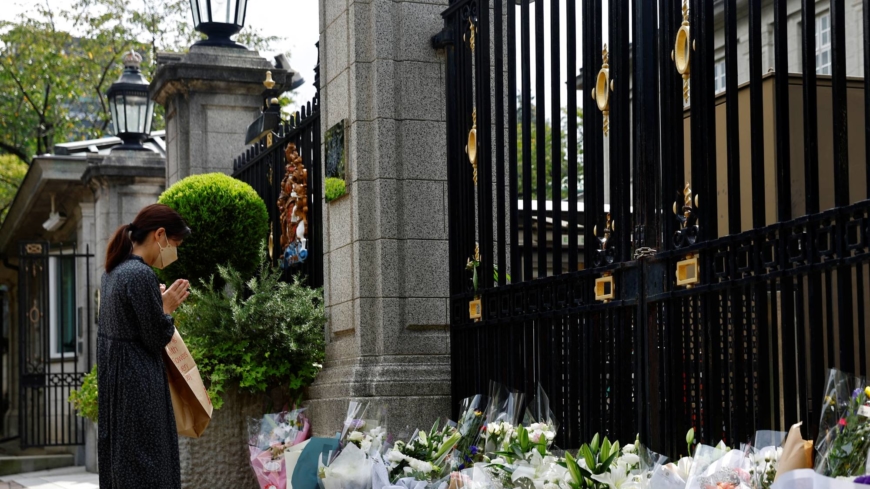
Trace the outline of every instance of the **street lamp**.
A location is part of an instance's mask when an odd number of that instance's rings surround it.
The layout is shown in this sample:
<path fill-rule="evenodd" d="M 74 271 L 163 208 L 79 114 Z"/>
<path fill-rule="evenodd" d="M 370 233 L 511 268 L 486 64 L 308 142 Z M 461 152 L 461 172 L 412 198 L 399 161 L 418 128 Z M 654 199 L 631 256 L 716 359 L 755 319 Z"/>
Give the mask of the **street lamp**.
<path fill-rule="evenodd" d="M 107 93 L 114 131 L 115 135 L 123 140 L 123 144 L 113 149 L 132 150 L 149 150 L 142 145 L 142 141 L 150 134 L 153 114 L 153 103 L 149 95 L 149 82 L 142 74 L 139 67 L 143 58 L 132 50 L 123 56 L 124 71 L 117 81 L 111 85 Z"/>
<path fill-rule="evenodd" d="M 246 49 L 243 45 L 237 43 L 229 38 L 238 33 L 244 25 L 245 20 L 247 0 L 190 0 L 195 30 L 207 35 L 207 39 L 198 41 L 193 45 L 227 47 Z"/>

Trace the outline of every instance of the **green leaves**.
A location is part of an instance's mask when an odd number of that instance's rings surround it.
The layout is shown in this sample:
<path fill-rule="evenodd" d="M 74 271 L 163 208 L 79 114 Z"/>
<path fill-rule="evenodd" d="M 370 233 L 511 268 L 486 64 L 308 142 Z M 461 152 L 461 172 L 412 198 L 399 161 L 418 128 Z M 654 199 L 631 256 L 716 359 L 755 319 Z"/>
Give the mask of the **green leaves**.
<path fill-rule="evenodd" d="M 98 423 L 98 397 L 97 374 L 97 366 L 95 364 L 91 371 L 84 376 L 82 385 L 79 390 L 71 390 L 68 400 L 76 410 L 78 415 L 86 418 L 94 423 Z"/>
<path fill-rule="evenodd" d="M 218 267 L 219 275 L 226 288 L 216 286 L 214 279 L 192 288 L 190 299 L 176 311 L 176 323 L 209 386 L 209 391 L 215 408 L 220 408 L 222 401 L 220 396 L 229 382 L 237 382 L 240 388 L 252 392 L 263 392 L 272 387 L 282 387 L 290 398 L 297 399 L 303 388 L 311 383 L 319 370 L 324 357 L 324 326 L 326 322 L 321 289 L 309 289 L 298 280 L 291 283 L 282 282 L 280 270 L 271 268 L 265 256 L 256 277 L 245 280 L 239 271 L 227 267 Z"/>

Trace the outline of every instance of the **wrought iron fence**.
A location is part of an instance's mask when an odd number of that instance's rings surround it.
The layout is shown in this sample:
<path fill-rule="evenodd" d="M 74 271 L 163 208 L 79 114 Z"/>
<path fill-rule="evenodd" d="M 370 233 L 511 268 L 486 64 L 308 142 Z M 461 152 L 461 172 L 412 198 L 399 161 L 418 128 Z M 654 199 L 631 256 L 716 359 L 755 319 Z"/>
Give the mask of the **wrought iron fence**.
<path fill-rule="evenodd" d="M 91 288 L 90 275 L 92 255 L 87 247 L 83 253 L 74 246 L 53 245 L 40 241 L 19 243 L 20 268 L 18 289 L 19 313 L 19 368 L 20 382 L 18 431 L 22 448 L 51 446 L 80 445 L 85 444 L 85 419 L 76 415 L 74 408 L 67 400 L 72 390 L 81 388 L 84 376 L 93 365 L 90 348 L 83 344 L 90 337 L 92 320 L 90 294 Z M 84 298 L 76 292 L 81 290 L 86 290 Z"/>
<path fill-rule="evenodd" d="M 844 0 L 831 0 L 831 106 L 819 105 L 815 52 L 815 2 L 802 1 L 800 104 L 789 104 L 787 0 L 773 0 L 774 89 L 765 94 L 762 67 L 762 2 L 748 2 L 749 104 L 738 104 L 737 1 L 609 0 L 607 43 L 602 42 L 602 0 L 453 0 L 443 14 L 445 29 L 432 38 L 434 48 L 446 50 L 452 373 L 454 401 L 485 391 L 491 379 L 531 393 L 538 382 L 550 393 L 552 409 L 563 422 L 558 444 L 575 448 L 599 431 L 629 441 L 638 433 L 656 450 L 675 456 L 683 447 L 675 435 L 694 427 L 703 442 L 741 443 L 759 429 L 782 429 L 804 420 L 804 437 L 816 437 L 825 367 L 868 374 L 867 331 L 870 296 L 870 209 L 866 146 L 870 141 L 870 96 L 862 104 L 847 103 Z M 716 115 L 714 18 L 724 15 L 725 84 L 723 126 Z M 545 139 L 548 121 L 559 121 L 563 107 L 573 115 L 582 104 L 583 155 L 578 155 L 576 118 L 568 117 L 564 136 L 555 130 Z M 548 208 L 549 194 L 560 196 L 563 169 L 556 162 L 566 158 L 567 196 L 577 196 L 577 174 L 583 175 L 582 198 Z M 831 153 L 821 153 L 819 124 L 832 124 Z M 479 260 L 480 288 L 474 290 L 466 264 L 472 256 Z M 864 108 L 864 125 L 849 132 L 847 112 Z M 870 35 L 862 36 L 864 73 L 870 73 Z M 750 150 L 741 176 L 741 145 Z M 573 91 L 580 63 L 582 91 Z M 765 144 L 765 122 L 776 137 Z M 849 136 L 865 137 L 864 144 L 849 144 Z M 471 301 L 481 300 L 479 319 Z M 567 60 L 565 73 L 559 61 L 564 50 Z M 803 144 L 791 144 L 797 130 Z M 833 196 L 823 195 L 831 179 Z M 560 89 L 569 84 L 564 105 Z M 744 118 L 750 131 L 740 135 Z M 821 213 L 826 198 L 833 207 Z"/>
<path fill-rule="evenodd" d="M 270 235 L 263 239 L 268 239 L 270 256 L 279 262 L 287 249 L 281 245 L 282 226 L 288 217 L 282 218 L 278 203 L 288 166 L 285 152 L 289 144 L 294 144 L 304 166 L 307 170 L 307 216 L 308 228 L 307 249 L 308 257 L 301 263 L 291 264 L 285 268 L 284 277 L 288 281 L 293 275 L 302 274 L 309 286 L 318 287 L 323 286 L 322 240 L 322 187 L 320 108 L 319 93 L 288 121 L 281 122 L 276 133 L 252 145 L 234 161 L 232 176 L 251 185 L 266 204 L 270 225 Z"/>

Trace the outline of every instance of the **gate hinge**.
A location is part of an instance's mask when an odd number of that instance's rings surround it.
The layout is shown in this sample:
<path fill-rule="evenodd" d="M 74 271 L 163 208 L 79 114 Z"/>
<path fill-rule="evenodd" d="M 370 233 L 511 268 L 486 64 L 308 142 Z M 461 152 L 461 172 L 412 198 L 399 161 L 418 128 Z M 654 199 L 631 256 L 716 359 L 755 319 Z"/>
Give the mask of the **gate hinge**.
<path fill-rule="evenodd" d="M 454 45 L 454 40 L 451 34 L 451 30 L 449 25 L 445 22 L 444 28 L 438 33 L 432 36 L 431 40 L 432 48 L 437 50 L 444 49 L 448 46 Z"/>

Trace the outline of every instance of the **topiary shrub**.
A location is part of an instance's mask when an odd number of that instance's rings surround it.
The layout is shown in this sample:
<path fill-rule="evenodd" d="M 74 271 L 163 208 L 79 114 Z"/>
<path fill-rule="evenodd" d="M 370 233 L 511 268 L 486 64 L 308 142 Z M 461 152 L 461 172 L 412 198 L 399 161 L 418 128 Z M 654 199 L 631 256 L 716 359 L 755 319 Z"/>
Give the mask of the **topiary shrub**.
<path fill-rule="evenodd" d="M 346 195 L 346 183 L 343 179 L 331 177 L 325 179 L 325 199 L 327 203 Z"/>
<path fill-rule="evenodd" d="M 178 250 L 178 261 L 165 269 L 157 271 L 161 280 L 168 284 L 179 278 L 187 279 L 193 284 L 199 284 L 217 273 L 218 265 L 231 267 L 246 278 L 254 274 L 260 262 L 261 243 L 268 237 L 268 213 L 263 201 L 249 184 L 220 173 L 210 173 L 190 176 L 174 184 L 160 196 L 158 201 L 176 210 L 186 221 L 193 232 Z"/>

